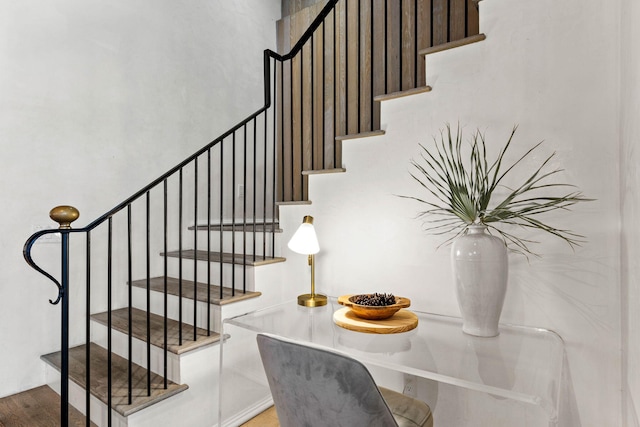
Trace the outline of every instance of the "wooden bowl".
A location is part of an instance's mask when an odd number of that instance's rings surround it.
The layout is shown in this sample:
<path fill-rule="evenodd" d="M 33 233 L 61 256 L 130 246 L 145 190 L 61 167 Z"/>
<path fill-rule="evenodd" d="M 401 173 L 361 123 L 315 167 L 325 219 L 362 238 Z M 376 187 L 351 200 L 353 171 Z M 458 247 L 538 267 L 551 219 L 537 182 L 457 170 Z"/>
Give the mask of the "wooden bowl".
<path fill-rule="evenodd" d="M 410 306 L 410 300 L 407 298 L 395 296 L 396 302 L 395 304 L 383 306 L 372 306 L 357 304 L 351 301 L 351 298 L 359 296 L 358 294 L 341 295 L 338 299 L 338 303 L 350 308 L 357 317 L 370 320 L 380 320 L 390 318 L 399 310 Z"/>

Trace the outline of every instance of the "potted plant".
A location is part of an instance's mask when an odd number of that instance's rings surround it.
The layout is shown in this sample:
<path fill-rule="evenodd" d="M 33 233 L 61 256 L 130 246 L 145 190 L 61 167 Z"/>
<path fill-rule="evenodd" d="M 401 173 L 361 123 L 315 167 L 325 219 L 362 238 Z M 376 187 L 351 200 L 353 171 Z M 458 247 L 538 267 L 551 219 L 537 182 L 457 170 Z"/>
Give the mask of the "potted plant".
<path fill-rule="evenodd" d="M 563 240 L 571 246 L 579 245 L 583 237 L 570 231 L 553 227 L 540 219 L 539 215 L 558 210 L 566 210 L 576 203 L 588 200 L 571 185 L 551 181 L 562 170 L 550 168 L 550 162 L 555 153 L 548 156 L 518 185 L 507 185 L 506 177 L 542 144 L 536 143 L 512 164 L 504 166 L 505 157 L 518 127 L 514 127 L 508 139 L 493 161 L 488 160 L 484 134 L 477 130 L 473 133 L 470 144 L 464 144 L 460 125 L 454 135 L 449 124 L 430 148 L 421 144 L 421 157 L 411 161 L 412 168 L 411 175 L 425 191 L 426 197 L 403 196 L 417 201 L 427 206 L 418 216 L 425 220 L 424 230 L 432 234 L 452 236 L 445 242 L 452 242 L 452 261 L 457 296 L 463 320 L 463 331 L 476 336 L 494 336 L 498 334 L 498 323 L 505 295 L 508 271 L 507 248 L 522 255 L 536 254 L 529 248 L 535 241 L 515 235 L 514 229 L 532 229 L 546 232 Z M 494 197 L 498 188 L 506 188 L 505 196 L 498 200 Z"/>

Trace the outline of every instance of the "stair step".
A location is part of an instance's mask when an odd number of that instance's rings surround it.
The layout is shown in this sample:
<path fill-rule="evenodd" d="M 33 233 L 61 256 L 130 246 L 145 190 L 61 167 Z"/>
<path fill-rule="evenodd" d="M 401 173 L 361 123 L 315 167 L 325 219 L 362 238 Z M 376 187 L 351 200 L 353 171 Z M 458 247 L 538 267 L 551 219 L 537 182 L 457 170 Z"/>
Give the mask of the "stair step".
<path fill-rule="evenodd" d="M 194 230 L 194 229 L 207 231 L 207 227 L 211 231 L 230 231 L 243 232 L 241 231 L 252 232 L 255 230 L 256 233 L 264 233 L 262 232 L 270 233 L 272 232 L 277 233 L 281 233 L 282 229 L 279 228 L 279 224 L 268 221 L 265 223 L 261 222 L 251 223 L 221 224 L 223 225 L 218 224 L 190 226 L 188 230 Z"/>
<path fill-rule="evenodd" d="M 486 39 L 486 34 L 478 34 L 450 42 L 426 48 L 419 51 L 419 55 L 427 55 L 446 50 L 451 49 L 470 44 L 478 42 Z"/>
<path fill-rule="evenodd" d="M 193 326 L 182 322 L 182 345 L 179 345 L 179 322 L 172 319 L 167 319 L 167 350 L 178 355 L 219 341 L 220 337 L 218 333 L 212 332 L 208 337 L 206 329 L 196 328 L 197 337 L 196 341 L 193 341 Z M 144 342 L 147 342 L 147 312 L 132 307 L 132 336 Z M 151 313 L 149 314 L 150 326 L 150 343 L 155 346 L 160 348 L 164 348 L 164 317 Z M 124 308 L 112 311 L 112 328 L 125 334 L 128 334 L 129 319 L 127 308 Z M 107 326 L 108 320 L 108 313 L 104 312 L 91 315 L 92 320 Z"/>
<path fill-rule="evenodd" d="M 422 86 L 414 88 L 408 90 L 400 91 L 387 94 L 378 95 L 374 97 L 374 101 L 385 101 L 413 95 L 421 93 L 429 92 L 433 89 L 429 86 Z"/>
<path fill-rule="evenodd" d="M 373 130 L 375 131 L 362 132 L 360 133 L 347 135 L 337 136 L 335 138 L 336 141 L 341 141 L 353 139 L 366 138 L 368 137 L 384 135 L 386 131 L 382 130 Z"/>
<path fill-rule="evenodd" d="M 207 284 L 198 282 L 196 285 L 197 295 L 197 301 L 219 305 L 224 305 L 240 301 L 258 297 L 262 294 L 259 292 L 243 292 L 236 289 L 235 293 L 232 293 L 232 289 L 227 287 L 222 287 L 224 297 L 220 300 L 220 286 L 214 285 L 209 285 L 210 293 L 207 289 Z M 194 281 L 182 279 L 182 297 L 193 300 L 194 296 Z M 180 291 L 179 278 L 167 277 L 167 293 L 176 296 L 180 296 Z M 162 293 L 164 292 L 164 277 L 155 277 L 150 279 L 150 290 Z M 146 279 L 138 280 L 132 282 L 133 286 L 146 289 Z M 211 298 L 209 302 L 209 292 Z"/>
<path fill-rule="evenodd" d="M 128 416 L 167 398 L 186 390 L 188 386 L 167 381 L 167 389 L 164 388 L 164 378 L 151 372 L 151 396 L 147 396 L 147 369 L 133 363 L 131 376 L 132 380 L 132 404 L 128 405 L 128 361 L 112 352 L 111 359 L 112 385 L 112 408 L 124 417 Z M 90 371 L 91 381 L 89 389 L 91 394 L 105 404 L 108 403 L 108 351 L 94 343 L 90 343 Z M 86 390 L 86 345 L 81 345 L 69 349 L 69 379 Z M 61 352 L 55 352 L 40 357 L 46 362 L 56 369 L 61 371 Z"/>
<path fill-rule="evenodd" d="M 239 253 L 234 254 L 232 253 L 209 252 L 201 250 L 193 250 L 183 250 L 181 255 L 183 259 L 197 259 L 203 261 L 209 261 L 213 262 L 252 266 L 254 267 L 259 266 L 286 261 L 286 259 L 281 257 L 264 257 L 256 256 L 254 260 L 253 255 L 248 254 L 244 255 Z M 166 253 L 168 257 L 180 257 L 180 251 L 171 251 Z"/>
<path fill-rule="evenodd" d="M 326 169 L 310 170 L 302 171 L 302 175 L 314 175 L 327 174 L 338 173 L 342 173 L 346 172 L 346 168 L 333 168 L 331 169 Z"/>

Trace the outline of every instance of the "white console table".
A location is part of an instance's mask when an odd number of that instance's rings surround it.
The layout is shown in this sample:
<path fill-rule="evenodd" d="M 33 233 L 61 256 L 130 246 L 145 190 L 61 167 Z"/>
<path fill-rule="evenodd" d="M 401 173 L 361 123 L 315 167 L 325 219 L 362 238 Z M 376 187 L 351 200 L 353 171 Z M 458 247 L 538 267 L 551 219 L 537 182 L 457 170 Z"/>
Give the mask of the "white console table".
<path fill-rule="evenodd" d="M 427 393 L 436 401 L 427 401 L 434 412 L 435 421 L 446 426 L 557 426 L 563 374 L 564 344 L 559 334 L 543 329 L 501 324 L 499 336 L 492 338 L 480 338 L 467 335 L 461 331 L 461 319 L 414 311 L 419 320 L 417 328 L 408 332 L 387 335 L 356 332 L 344 329 L 333 322 L 333 313 L 342 308 L 335 298 L 331 298 L 326 307 L 309 308 L 298 306 L 294 300 L 223 321 L 223 332 L 228 338 L 221 347 L 220 412 L 220 425 L 237 425 L 242 419 L 270 404 L 270 394 L 257 349 L 255 335 L 262 331 L 305 342 L 310 342 L 346 353 L 364 363 L 374 371 L 379 369 L 402 373 L 403 378 L 417 377 L 433 381 L 440 391 Z M 448 394 L 446 399 L 438 396 Z"/>

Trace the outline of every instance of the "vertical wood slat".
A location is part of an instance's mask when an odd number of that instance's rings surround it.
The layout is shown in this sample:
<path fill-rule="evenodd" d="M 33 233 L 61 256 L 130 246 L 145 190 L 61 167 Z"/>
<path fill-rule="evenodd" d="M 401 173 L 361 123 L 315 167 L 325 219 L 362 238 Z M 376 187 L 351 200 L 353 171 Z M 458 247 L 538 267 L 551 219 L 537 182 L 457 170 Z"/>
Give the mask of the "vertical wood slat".
<path fill-rule="evenodd" d="M 283 160 L 284 158 L 284 113 L 285 109 L 283 105 L 284 96 L 283 85 L 283 64 L 279 61 L 274 61 L 275 84 L 274 86 L 276 107 L 274 110 L 276 124 L 275 125 L 275 132 L 274 145 L 275 155 L 278 160 L 274 166 L 274 172 L 277 176 L 276 185 L 274 189 L 275 200 L 280 201 L 285 200 L 283 180 L 284 180 Z M 279 52 L 289 51 L 289 38 L 288 34 L 290 25 L 288 17 L 276 22 L 277 38 L 277 47 Z"/>
<path fill-rule="evenodd" d="M 418 0 L 417 21 L 417 35 L 418 51 L 432 46 L 431 39 L 431 0 Z M 418 55 L 417 62 L 418 60 L 418 75 L 417 86 L 426 86 L 425 69 L 425 55 Z"/>
<path fill-rule="evenodd" d="M 373 0 L 373 56 L 372 60 L 373 82 L 373 96 L 385 94 L 386 65 L 385 44 L 385 6 L 386 0 Z M 374 102 L 372 130 L 379 129 L 380 123 L 380 102 Z"/>
<path fill-rule="evenodd" d="M 449 14 L 449 41 L 452 41 L 464 38 L 466 35 L 467 0 L 449 0 L 450 9 Z"/>
<path fill-rule="evenodd" d="M 336 124 L 335 122 L 336 135 L 344 135 L 348 134 L 346 122 L 346 65 L 346 29 L 345 2 L 342 1 L 336 4 L 336 17 L 337 43 L 335 55 L 336 65 L 336 78 L 337 78 L 335 90 L 336 96 Z M 334 147 L 334 163 L 335 167 L 340 167 L 342 163 L 341 158 L 341 141 L 336 141 Z"/>
<path fill-rule="evenodd" d="M 292 124 L 293 129 L 292 136 L 292 182 L 292 199 L 297 201 L 304 200 L 304 182 L 302 172 L 304 168 L 305 156 L 303 148 L 304 138 L 309 134 L 309 125 L 308 114 L 310 110 L 309 99 L 310 54 L 308 45 L 305 46 L 292 60 L 292 73 L 291 84 L 293 96 L 292 106 L 292 113 L 293 117 Z M 292 17 L 293 23 L 293 28 L 291 34 L 291 45 L 293 46 L 301 34 L 308 28 L 309 16 L 309 9 L 304 9 Z"/>
<path fill-rule="evenodd" d="M 282 146 L 278 164 L 282 174 L 278 180 L 278 185 L 281 189 L 282 200 L 293 200 L 292 187 L 293 189 L 293 170 L 291 166 L 293 162 L 292 151 L 292 129 L 291 125 L 292 121 L 292 88 L 291 61 L 284 61 L 280 67 L 281 76 L 280 83 L 280 93 L 282 98 L 280 104 L 281 115 L 279 123 Z M 282 20 L 282 41 L 281 52 L 288 52 L 291 48 L 291 39 L 296 36 L 292 32 L 292 23 L 290 17 L 287 17 Z"/>
<path fill-rule="evenodd" d="M 386 92 L 391 93 L 400 91 L 400 81 L 401 77 L 400 62 L 401 55 L 399 49 L 401 31 L 400 26 L 400 1 L 396 0 L 387 0 L 387 30 L 386 51 L 387 77 Z"/>
<path fill-rule="evenodd" d="M 359 83 L 359 99 L 360 103 L 358 132 L 372 131 L 372 87 L 371 83 L 372 75 L 372 42 L 371 27 L 372 23 L 371 16 L 371 0 L 361 0 L 359 16 L 360 23 L 359 28 L 360 32 L 359 36 L 360 54 L 359 64 L 360 68 L 358 77 Z"/>
<path fill-rule="evenodd" d="M 414 18 L 415 14 L 415 4 L 414 0 L 401 0 L 402 4 L 401 12 L 402 16 L 401 22 L 402 26 L 401 31 L 401 59 L 402 71 L 401 78 L 401 90 L 408 90 L 416 87 L 415 68 L 416 64 L 415 35 L 415 22 Z"/>
<path fill-rule="evenodd" d="M 359 53 L 360 45 L 359 20 L 358 0 L 346 1 L 346 32 L 347 44 L 346 48 L 347 52 L 346 61 L 346 82 L 347 134 L 354 134 L 359 132 L 359 85 L 360 81 L 359 74 Z"/>
<path fill-rule="evenodd" d="M 479 34 L 479 19 L 478 0 L 467 0 L 467 25 L 466 36 L 470 36 Z"/>
<path fill-rule="evenodd" d="M 314 60 L 314 72 L 312 85 L 314 105 L 313 108 L 313 136 L 314 146 L 312 147 L 313 155 L 313 160 L 312 169 L 323 169 L 324 165 L 323 159 L 324 139 L 324 132 L 325 128 L 324 123 L 325 95 L 324 74 L 325 69 L 324 44 L 324 38 L 325 28 L 323 23 L 315 35 L 313 44 L 314 50 L 312 53 Z"/>
<path fill-rule="evenodd" d="M 336 112 L 334 92 L 335 92 L 336 79 L 334 74 L 336 59 L 334 47 L 335 38 L 334 19 L 335 10 L 325 19 L 324 25 L 323 57 L 324 77 L 324 129 L 323 152 L 323 168 L 334 168 L 334 147 L 336 134 L 334 121 Z"/>
<path fill-rule="evenodd" d="M 432 46 L 434 46 L 445 43 L 449 41 L 448 34 L 448 0 L 432 0 Z"/>

